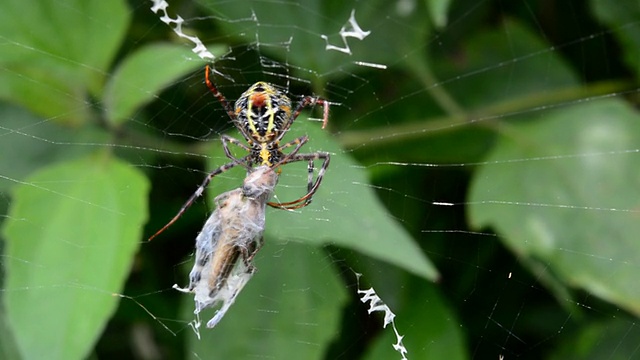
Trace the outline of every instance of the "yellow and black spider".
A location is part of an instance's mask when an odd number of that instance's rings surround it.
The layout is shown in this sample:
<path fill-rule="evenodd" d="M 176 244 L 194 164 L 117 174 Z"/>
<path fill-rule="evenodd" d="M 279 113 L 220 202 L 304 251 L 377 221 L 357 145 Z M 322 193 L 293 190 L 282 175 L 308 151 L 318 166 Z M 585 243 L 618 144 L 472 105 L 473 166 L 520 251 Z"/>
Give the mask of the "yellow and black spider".
<path fill-rule="evenodd" d="M 256 165 L 266 165 L 272 168 L 298 161 L 308 161 L 308 171 L 307 194 L 296 200 L 290 202 L 278 203 L 268 202 L 269 206 L 276 208 L 289 210 L 302 208 L 310 203 L 321 182 L 330 160 L 330 155 L 325 152 L 298 154 L 299 149 L 308 141 L 308 136 L 304 135 L 284 144 L 280 145 L 280 141 L 300 114 L 303 108 L 319 104 L 324 106 L 322 128 L 325 128 L 328 121 L 329 102 L 318 97 L 306 96 L 301 99 L 293 112 L 290 99 L 285 94 L 266 82 L 258 82 L 253 85 L 239 97 L 232 108 L 222 93 L 218 91 L 209 78 L 210 70 L 208 64 L 205 69 L 205 83 L 224 108 L 234 124 L 246 140 L 248 147 L 236 139 L 226 135 L 221 136 L 222 143 L 226 156 L 232 161 L 217 168 L 209 173 L 195 193 L 191 196 L 174 217 L 162 228 L 148 239 L 151 240 L 173 224 L 192 204 L 196 199 L 202 195 L 205 189 L 214 177 L 238 165 L 243 165 L 249 173 Z M 238 158 L 233 155 L 228 147 L 230 143 L 235 145 L 247 151 L 248 155 Z M 314 161 L 320 159 L 324 160 L 315 181 L 313 181 Z M 294 146 L 293 150 L 286 154 L 281 150 Z"/>

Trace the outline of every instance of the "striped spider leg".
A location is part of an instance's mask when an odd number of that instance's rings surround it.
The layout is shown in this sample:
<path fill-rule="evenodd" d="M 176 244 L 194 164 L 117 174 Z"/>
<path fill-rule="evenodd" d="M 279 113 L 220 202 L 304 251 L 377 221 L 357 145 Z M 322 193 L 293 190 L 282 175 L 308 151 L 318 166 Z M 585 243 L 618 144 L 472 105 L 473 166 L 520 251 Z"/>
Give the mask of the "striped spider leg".
<path fill-rule="evenodd" d="M 305 135 L 281 146 L 281 149 L 295 145 L 295 148 L 273 167 L 276 167 L 290 163 L 301 161 L 308 161 L 308 167 L 307 194 L 300 198 L 294 201 L 282 203 L 269 202 L 268 205 L 272 207 L 287 210 L 292 210 L 301 208 L 308 205 L 312 201 L 312 197 L 319 187 L 325 172 L 329 165 L 330 161 L 330 155 L 325 152 L 319 152 L 303 154 L 298 154 L 299 149 L 308 141 L 308 136 Z M 315 181 L 313 181 L 314 169 L 314 162 L 321 159 L 323 161 Z"/>
<path fill-rule="evenodd" d="M 234 161 L 223 165 L 208 174 L 201 185 L 198 188 L 190 197 L 180 209 L 178 212 L 170 221 L 151 236 L 149 237 L 148 241 L 150 241 L 159 235 L 179 219 L 194 202 L 198 198 L 204 193 L 204 191 L 212 179 L 216 176 L 227 171 L 243 162 L 234 158 Z M 223 139 L 223 144 L 226 152 L 226 144 Z"/>

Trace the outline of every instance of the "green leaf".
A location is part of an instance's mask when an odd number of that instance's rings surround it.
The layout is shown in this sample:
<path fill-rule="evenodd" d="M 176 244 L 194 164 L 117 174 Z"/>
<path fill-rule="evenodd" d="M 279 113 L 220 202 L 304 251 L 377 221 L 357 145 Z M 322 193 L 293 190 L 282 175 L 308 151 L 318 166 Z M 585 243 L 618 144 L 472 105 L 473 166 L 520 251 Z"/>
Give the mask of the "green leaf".
<path fill-rule="evenodd" d="M 195 56 L 188 47 L 182 45 L 158 44 L 145 47 L 129 56 L 118 67 L 106 87 L 104 97 L 107 119 L 112 122 L 118 124 L 131 118 L 140 107 L 149 102 L 156 99 L 158 93 L 165 87 L 186 74 L 202 67 L 203 75 L 205 61 Z M 216 54 L 222 54 L 222 47 L 210 47 L 209 50 Z"/>
<path fill-rule="evenodd" d="M 0 97 L 12 100 L 45 117 L 54 117 L 72 122 L 83 121 L 89 111 L 88 94 L 98 95 L 108 69 L 124 37 L 131 14 L 123 0 L 100 1 L 66 0 L 62 1 L 48 0 L 5 0 L 0 13 L 0 63 L 3 69 L 0 73 Z"/>
<path fill-rule="evenodd" d="M 636 314 L 640 314 L 640 287 L 636 286 L 640 252 L 638 212 L 640 193 L 640 157 L 636 156 L 640 135 L 640 116 L 627 104 L 618 100 L 600 100 L 538 114 L 539 119 L 530 123 L 519 123 L 507 129 L 486 161 L 475 174 L 469 198 L 469 216 L 473 227 L 493 227 L 507 244 L 519 257 L 550 270 L 567 284 L 585 289 L 593 294 L 616 304 Z"/>
<path fill-rule="evenodd" d="M 299 153 L 322 151 L 332 154 L 331 161 L 320 188 L 309 206 L 295 211 L 285 211 L 277 209 L 268 209 L 266 231 L 267 237 L 315 244 L 330 244 L 352 249 L 364 254 L 395 265 L 424 278 L 434 280 L 438 277 L 437 271 L 409 234 L 387 211 L 368 182 L 366 171 L 342 150 L 327 130 L 322 130 L 318 122 L 312 122 L 301 116 L 296 122 L 288 138 L 305 134 L 309 135 L 310 141 Z M 285 165 L 275 193 L 276 197 L 273 201 L 285 202 L 297 199 L 306 194 L 307 182 L 307 165 L 304 161 Z M 238 169 L 214 179 L 209 188 L 208 197 L 239 186 L 245 175 L 245 171 Z M 217 141 L 213 147 L 214 157 L 209 160 L 209 169 L 212 170 L 229 161 L 224 155 L 222 147 Z M 244 153 L 237 152 L 237 156 L 244 156 Z"/>
<path fill-rule="evenodd" d="M 612 33 L 619 41 L 624 52 L 624 59 L 631 70 L 635 73 L 636 77 L 640 77 L 640 26 L 638 26 L 638 20 L 640 17 L 640 5 L 637 0 L 619 0 L 614 3 L 606 0 L 590 0 L 592 11 L 599 20 L 610 28 Z"/>
<path fill-rule="evenodd" d="M 8 318 L 22 353 L 27 359 L 79 359 L 87 356 L 117 305 L 118 299 L 112 295 L 121 291 L 140 241 L 142 227 L 147 217 L 146 205 L 148 186 L 146 178 L 130 165 L 123 163 L 105 152 L 78 160 L 54 165 L 39 171 L 16 188 L 4 231 L 7 242 L 5 267 L 7 274 L 4 293 Z"/>
<path fill-rule="evenodd" d="M 54 122 L 48 121 L 34 115 L 22 107 L 14 106 L 4 103 L 0 103 L 0 118 L 2 122 L 0 129 L 3 133 L 0 149 L 2 156 L 0 163 L 0 173 L 10 181 L 0 181 L 0 192 L 8 191 L 18 182 L 22 180 L 30 173 L 54 161 L 60 161 L 85 155 L 95 149 L 90 146 L 61 146 L 61 144 L 82 143 L 106 143 L 111 140 L 108 134 L 101 130 L 93 127 L 87 127 L 80 131 L 74 128 L 63 126 Z"/>
<path fill-rule="evenodd" d="M 195 335 L 189 335 L 189 354 L 195 359 L 244 359 L 252 357 L 282 359 L 294 357 L 301 359 L 321 359 L 334 338 L 338 336 L 342 309 L 347 299 L 346 290 L 326 253 L 321 248 L 294 243 L 282 244 L 282 239 L 265 236 L 265 244 L 256 257 L 257 272 L 245 287 L 221 322 L 213 329 L 200 328 L 202 339 L 198 340 Z M 184 295 L 183 312 L 186 319 L 193 318 L 194 303 L 192 295 Z M 212 316 L 213 311 L 200 313 L 204 323 Z M 184 281 L 188 280 L 185 272 Z"/>

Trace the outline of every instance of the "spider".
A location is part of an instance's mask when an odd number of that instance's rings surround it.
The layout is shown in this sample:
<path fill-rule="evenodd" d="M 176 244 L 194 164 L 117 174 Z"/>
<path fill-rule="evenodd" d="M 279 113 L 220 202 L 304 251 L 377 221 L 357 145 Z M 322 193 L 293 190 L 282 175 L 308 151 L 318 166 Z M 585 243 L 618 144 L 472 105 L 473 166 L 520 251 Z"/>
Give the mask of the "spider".
<path fill-rule="evenodd" d="M 319 187 L 330 161 L 330 155 L 325 152 L 298 154 L 299 150 L 309 140 L 307 135 L 301 136 L 293 140 L 280 145 L 281 140 L 301 113 L 302 109 L 317 104 L 324 105 L 322 129 L 326 127 L 328 120 L 329 102 L 318 97 L 308 96 L 303 97 L 292 112 L 291 100 L 285 94 L 266 82 L 257 82 L 242 94 L 235 103 L 233 109 L 222 93 L 220 93 L 209 78 L 210 69 L 208 64 L 205 69 L 205 82 L 208 88 L 221 104 L 236 127 L 249 145 L 244 145 L 241 141 L 226 135 L 222 135 L 221 139 L 225 154 L 232 161 L 217 168 L 209 173 L 195 192 L 167 224 L 148 239 L 151 240 L 161 233 L 179 219 L 183 214 L 203 192 L 214 177 L 238 165 L 244 166 L 248 173 L 256 165 L 263 165 L 280 170 L 280 166 L 299 161 L 308 161 L 307 194 L 294 201 L 282 203 L 268 202 L 271 207 L 287 210 L 299 209 L 308 205 Z M 229 148 L 229 144 L 233 144 L 248 152 L 246 156 L 238 158 L 232 154 Z M 316 178 L 313 182 L 314 162 L 319 159 L 324 160 Z M 286 155 L 282 150 L 290 147 L 294 148 Z"/>

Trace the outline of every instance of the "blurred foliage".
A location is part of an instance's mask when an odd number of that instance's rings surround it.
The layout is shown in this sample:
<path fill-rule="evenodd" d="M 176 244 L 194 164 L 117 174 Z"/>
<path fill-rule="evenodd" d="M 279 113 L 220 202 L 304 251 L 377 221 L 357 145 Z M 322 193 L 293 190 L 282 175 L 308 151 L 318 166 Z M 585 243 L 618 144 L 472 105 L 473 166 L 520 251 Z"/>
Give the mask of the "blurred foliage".
<path fill-rule="evenodd" d="M 452 0 L 343 2 L 334 0 L 297 2 L 199 0 L 170 2 L 169 14 L 198 20 L 187 24 L 221 60 L 215 64 L 221 89 L 234 100 L 252 80 L 283 81 L 276 73 L 285 71 L 292 94 L 317 93 L 334 102 L 328 131 L 300 117 L 291 133 L 311 135 L 305 151 L 331 151 L 332 164 L 312 205 L 297 212 L 269 212 L 265 246 L 256 259 L 259 270 L 220 325 L 198 341 L 188 325 L 194 302 L 169 288 L 185 280 L 194 238 L 209 210 L 201 201 L 152 244 L 143 241 L 177 211 L 207 171 L 227 161 L 215 135 L 229 129 L 229 120 L 202 83 L 204 62 L 150 10 L 151 2 L 57 0 L 33 1 L 5 0 L 0 15 L 0 184 L 2 235 L 0 239 L 0 359 L 141 358 L 245 358 L 250 353 L 272 358 L 399 359 L 393 350 L 394 334 L 376 315 L 367 315 L 356 294 L 354 270 L 364 274 L 360 287 L 373 286 L 396 313 L 396 321 L 411 359 L 451 359 L 512 357 L 593 359 L 605 357 L 627 359 L 637 355 L 640 288 L 635 281 L 640 255 L 637 239 L 640 190 L 638 90 L 640 39 L 637 1 L 523 2 Z M 276 195 L 284 202 L 304 193 L 305 164 L 286 166 Z M 339 29 L 354 12 L 360 27 L 371 34 L 362 40 L 348 39 L 351 54 L 325 50 L 325 40 L 342 47 Z M 216 179 L 207 197 L 237 186 L 244 173 L 238 169 Z M 386 70 L 360 66 L 358 62 L 385 64 Z M 437 200 L 458 206 L 433 206 Z"/>

